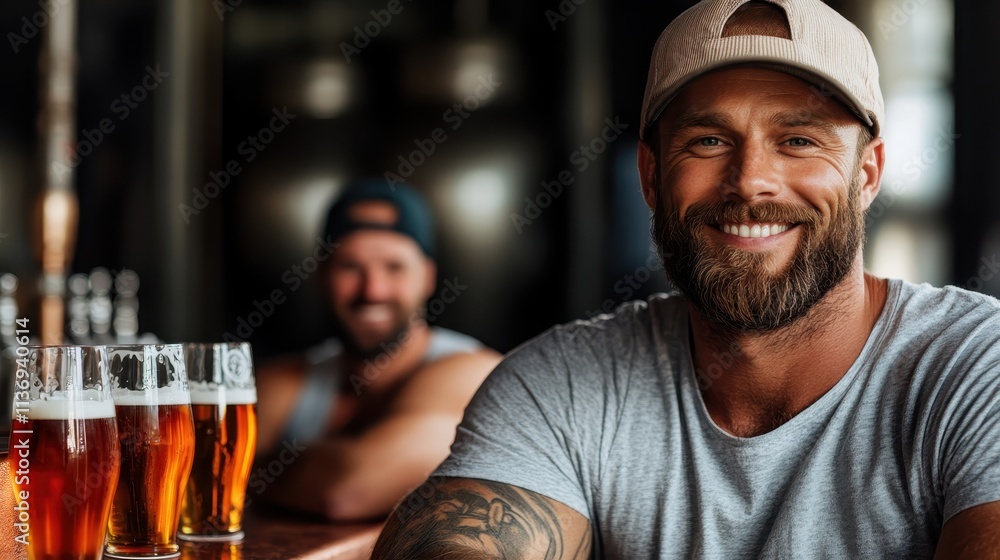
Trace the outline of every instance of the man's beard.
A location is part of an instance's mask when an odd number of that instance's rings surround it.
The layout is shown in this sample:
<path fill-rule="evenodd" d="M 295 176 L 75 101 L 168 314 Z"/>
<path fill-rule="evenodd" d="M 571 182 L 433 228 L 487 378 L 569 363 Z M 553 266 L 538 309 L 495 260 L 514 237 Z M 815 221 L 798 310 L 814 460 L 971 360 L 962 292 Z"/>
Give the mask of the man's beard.
<path fill-rule="evenodd" d="M 360 359 L 373 359 L 382 354 L 398 350 L 402 342 L 407 339 L 414 319 L 419 314 L 419 310 L 409 315 L 400 311 L 396 322 L 386 334 L 371 342 L 366 343 L 360 340 L 360 336 L 352 331 L 351 327 L 334 314 L 334 320 L 337 332 L 346 352 L 350 355 Z M 356 301 L 351 307 L 363 304 Z"/>
<path fill-rule="evenodd" d="M 689 208 L 682 222 L 676 209 L 667 209 L 662 195 L 658 196 L 653 218 L 652 232 L 665 270 L 673 283 L 705 318 L 729 333 L 777 330 L 788 326 L 804 315 L 849 273 L 864 239 L 864 221 L 860 206 L 860 184 L 857 178 L 851 186 L 846 205 L 833 215 L 828 231 L 822 231 L 822 215 L 815 209 L 768 202 L 751 205 L 729 201 L 696 205 Z M 709 242 L 704 228 L 747 221 L 797 224 L 802 230 L 802 237 L 789 265 L 782 271 L 772 273 L 767 270 L 767 255 Z"/>

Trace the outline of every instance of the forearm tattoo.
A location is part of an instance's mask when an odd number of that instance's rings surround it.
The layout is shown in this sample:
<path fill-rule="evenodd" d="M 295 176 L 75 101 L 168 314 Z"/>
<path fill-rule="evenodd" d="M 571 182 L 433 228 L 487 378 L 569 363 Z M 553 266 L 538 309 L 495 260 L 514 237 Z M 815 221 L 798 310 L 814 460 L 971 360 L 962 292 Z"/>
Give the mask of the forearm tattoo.
<path fill-rule="evenodd" d="M 388 521 L 373 551 L 372 560 L 415 560 L 430 559 L 441 560 L 492 559 L 515 560 L 581 560 L 589 557 L 591 535 L 585 534 L 579 542 L 568 542 L 559 518 L 546 497 L 520 488 L 495 482 L 464 480 L 455 484 L 447 484 L 445 479 L 433 479 L 402 502 Z"/>

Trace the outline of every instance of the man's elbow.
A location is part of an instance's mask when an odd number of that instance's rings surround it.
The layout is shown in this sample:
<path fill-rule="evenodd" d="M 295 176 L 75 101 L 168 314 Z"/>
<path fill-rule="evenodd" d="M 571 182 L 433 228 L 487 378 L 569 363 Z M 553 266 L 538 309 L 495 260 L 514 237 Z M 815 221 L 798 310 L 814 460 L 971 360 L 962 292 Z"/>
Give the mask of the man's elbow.
<path fill-rule="evenodd" d="M 395 469 L 388 471 L 369 468 L 356 468 L 328 484 L 323 495 L 324 515 L 332 521 L 360 521 L 386 518 L 393 508 L 413 490 L 425 482 L 433 466 L 429 467 L 423 464 L 415 465 L 410 468 L 402 468 L 397 464 Z"/>
<path fill-rule="evenodd" d="M 341 484 L 334 484 L 326 490 L 324 497 L 324 514 L 329 520 L 339 522 L 368 520 L 385 517 L 391 510 L 394 504 L 385 500 L 375 492 L 363 489 L 353 485 Z"/>

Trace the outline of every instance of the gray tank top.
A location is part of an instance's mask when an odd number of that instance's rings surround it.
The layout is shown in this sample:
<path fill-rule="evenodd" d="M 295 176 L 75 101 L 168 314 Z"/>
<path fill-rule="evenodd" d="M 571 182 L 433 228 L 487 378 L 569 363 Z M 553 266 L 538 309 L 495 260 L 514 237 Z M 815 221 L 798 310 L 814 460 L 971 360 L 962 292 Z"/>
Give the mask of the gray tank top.
<path fill-rule="evenodd" d="M 337 339 L 329 339 L 306 352 L 305 383 L 284 435 L 284 441 L 306 442 L 318 439 L 324 434 L 327 421 L 338 396 L 343 374 L 339 358 L 343 350 L 342 344 Z M 453 354 L 472 352 L 484 348 L 483 344 L 473 337 L 440 327 L 432 327 L 430 342 L 423 361 L 425 364 Z"/>

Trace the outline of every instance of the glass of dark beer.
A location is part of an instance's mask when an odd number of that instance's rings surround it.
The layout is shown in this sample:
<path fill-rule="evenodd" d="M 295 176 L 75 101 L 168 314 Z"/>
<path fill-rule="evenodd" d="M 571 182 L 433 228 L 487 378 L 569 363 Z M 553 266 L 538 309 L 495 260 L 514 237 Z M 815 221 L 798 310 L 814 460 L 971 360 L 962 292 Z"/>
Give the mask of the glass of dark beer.
<path fill-rule="evenodd" d="M 105 558 L 172 558 L 180 556 L 177 535 L 181 498 L 191 470 L 194 451 L 194 431 L 186 371 L 181 344 L 169 345 L 109 346 L 108 351 L 118 429 L 121 439 L 121 469 L 108 525 Z"/>
<path fill-rule="evenodd" d="M 192 343 L 184 345 L 195 426 L 195 461 L 182 503 L 179 538 L 195 541 L 236 541 L 243 538 L 242 523 L 247 485 L 254 457 L 257 437 L 256 390 L 250 346 L 246 343 L 228 343 L 200 344 Z"/>
<path fill-rule="evenodd" d="M 14 492 L 14 541 L 27 544 L 28 559 L 67 558 L 93 560 L 101 559 L 112 500 L 119 474 L 120 448 L 108 372 L 108 358 L 104 347 L 43 346 L 18 348 L 10 455 L 10 475 Z"/>

